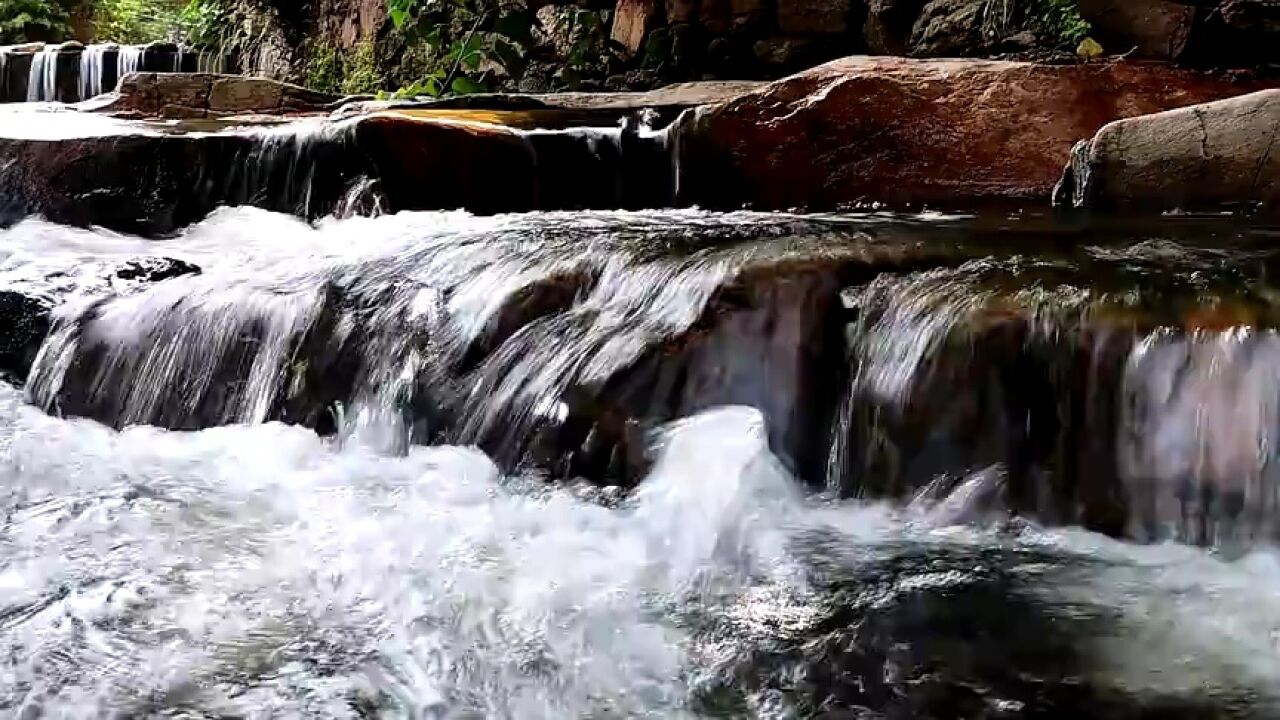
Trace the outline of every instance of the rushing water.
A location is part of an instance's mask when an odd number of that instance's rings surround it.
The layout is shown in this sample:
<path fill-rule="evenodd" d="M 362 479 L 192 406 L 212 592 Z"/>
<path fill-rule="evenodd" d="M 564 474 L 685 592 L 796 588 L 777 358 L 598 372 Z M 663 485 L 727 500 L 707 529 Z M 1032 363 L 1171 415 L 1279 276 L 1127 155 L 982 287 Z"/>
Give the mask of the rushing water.
<path fill-rule="evenodd" d="M 219 51 L 178 46 L 119 45 L 110 42 L 93 44 L 82 47 L 78 44 L 43 46 L 39 43 L 0 47 L 0 102 L 72 102 L 89 99 L 113 90 L 117 82 L 127 74 L 147 70 L 155 72 L 181 72 L 188 68 L 204 73 L 225 73 L 227 69 L 226 55 Z M 23 70 L 10 72 L 9 65 L 24 62 Z"/>
<path fill-rule="evenodd" d="M 1045 405 L 1069 430 L 1055 440 L 1074 458 L 1105 436 L 1116 489 L 1191 480 L 1241 502 L 1265 525 L 1275 417 L 1270 231 L 1172 222 L 1140 237 L 1100 228 L 1076 244 L 1035 226 L 988 233 L 964 218 L 821 217 L 683 212 L 533 214 L 487 218 L 436 212 L 308 223 L 253 209 L 224 210 L 171 240 L 153 241 L 30 220 L 0 233 L 0 288 L 59 309 L 24 389 L 0 384 L 0 714 L 16 717 L 1268 717 L 1280 712 L 1280 562 L 1265 533 L 1189 537 L 1217 549 L 1126 542 L 1007 515 L 1028 472 L 1076 478 L 1039 455 L 1040 392 L 1065 401 Z M 624 425 L 630 470 L 559 461 Z M 878 500 L 871 490 L 906 481 L 916 456 L 948 461 Z M 975 432 L 1014 438 L 999 448 L 964 441 Z M 1018 402 L 985 402 L 1007 385 L 1026 391 Z M 1162 513 L 1130 508 L 1136 534 Z M 1079 399 L 1061 379 L 1098 376 Z M 139 267 L 163 268 L 169 280 L 139 280 Z M 570 426 L 594 417 L 581 437 Z"/>
<path fill-rule="evenodd" d="M 60 47 L 51 47 L 36 53 L 32 56 L 27 85 L 27 102 L 57 100 L 57 84 L 58 60 L 60 53 Z"/>

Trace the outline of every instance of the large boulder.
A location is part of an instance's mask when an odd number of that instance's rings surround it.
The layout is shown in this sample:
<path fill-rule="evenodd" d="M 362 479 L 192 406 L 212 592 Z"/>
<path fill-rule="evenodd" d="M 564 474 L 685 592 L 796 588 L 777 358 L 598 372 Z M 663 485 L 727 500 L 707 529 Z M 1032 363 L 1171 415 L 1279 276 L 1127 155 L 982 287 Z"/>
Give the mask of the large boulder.
<path fill-rule="evenodd" d="M 1280 4 L 1272 0 L 1222 0 L 1213 7 L 1205 8 L 1201 22 L 1195 28 L 1187 54 L 1189 60 L 1210 66 L 1225 67 L 1280 63 Z"/>
<path fill-rule="evenodd" d="M 343 98 L 264 78 L 196 73 L 148 73 L 132 73 L 122 78 L 116 92 L 84 104 L 87 109 L 120 117 L 153 117 L 191 119 L 214 118 L 242 115 L 291 115 L 327 112 L 339 106 Z"/>
<path fill-rule="evenodd" d="M 924 0 L 869 0 L 863 31 L 865 42 L 869 53 L 879 55 L 901 55 L 906 53 L 907 43 L 914 24 L 924 4 Z"/>
<path fill-rule="evenodd" d="M 1162 65 L 1125 62 L 1055 66 L 1013 62 L 852 57 L 829 63 L 772 84 L 686 118 L 679 131 L 680 201 L 703 206 L 824 209 L 863 203 L 884 203 L 897 207 L 927 206 L 960 209 L 1011 203 L 1047 204 L 1071 145 L 1112 121 L 1258 90 L 1259 82 L 1193 72 Z"/>
<path fill-rule="evenodd" d="M 803 34 L 844 33 L 847 29 L 851 6 L 849 0 L 780 0 L 777 4 L 777 19 L 780 30 L 788 34 Z"/>
<path fill-rule="evenodd" d="M 1196 9 L 1193 5 L 1165 0 L 1079 0 L 1080 13 L 1092 26 L 1092 35 L 1106 47 L 1116 52 L 1132 53 L 1134 57 L 1170 60 L 1180 57 L 1188 43 L 1196 17 Z"/>
<path fill-rule="evenodd" d="M 952 57 L 980 55 L 990 43 L 984 27 L 988 4 L 971 0 L 930 0 L 924 7 L 912 30 L 908 48 L 912 55 L 924 57 Z"/>
<path fill-rule="evenodd" d="M 1092 139 L 1077 146 L 1055 198 L 1062 205 L 1156 210 L 1207 209 L 1256 204 L 1273 209 L 1280 205 L 1280 148 L 1276 148 L 1280 129 L 1280 90 L 1267 90 L 1239 97 L 1118 121 L 1106 125 Z"/>
<path fill-rule="evenodd" d="M 523 131 L 501 124 L 500 112 L 475 120 L 446 111 L 389 110 L 341 120 L 307 118 L 281 125 L 230 128 L 214 132 L 161 132 L 146 124 L 70 112 L 30 114 L 9 126 L 0 121 L 0 151 L 9 161 L 0 167 L 0 211 L 7 222 L 35 213 L 65 224 L 103 226 L 149 236 L 163 235 L 199 219 L 220 205 L 248 205 L 315 218 L 341 211 L 348 201 L 389 211 L 463 209 L 481 213 L 514 212 L 542 209 L 653 207 L 671 204 L 672 160 L 663 137 L 642 131 L 634 122 L 625 130 L 605 128 Z M 380 202 L 354 197 L 377 185 Z"/>
<path fill-rule="evenodd" d="M 611 30 L 611 38 L 633 55 L 639 52 L 650 29 L 654 27 L 660 19 L 661 9 L 655 0 L 620 0 L 617 4 Z"/>

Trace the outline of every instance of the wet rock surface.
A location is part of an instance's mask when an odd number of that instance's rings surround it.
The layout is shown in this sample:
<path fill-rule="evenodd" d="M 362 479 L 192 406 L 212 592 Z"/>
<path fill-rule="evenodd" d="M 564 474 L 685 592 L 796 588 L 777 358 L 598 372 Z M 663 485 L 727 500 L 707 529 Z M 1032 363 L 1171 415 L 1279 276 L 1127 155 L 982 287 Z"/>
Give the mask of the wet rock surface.
<path fill-rule="evenodd" d="M 5 194 L 4 218 L 10 223 L 34 213 L 73 225 L 99 225 L 152 236 L 168 234 L 201 218 L 220 205 L 252 205 L 312 219 L 357 209 L 382 211 L 460 209 L 486 213 L 547 209 L 669 206 L 672 202 L 673 172 L 665 138 L 636 126 L 527 131 L 505 125 L 502 117 L 453 115 L 445 111 L 392 110 L 341 120 L 309 119 L 285 125 L 166 127 L 57 113 L 28 115 L 10 137 L 0 137 L 0 150 L 11 160 L 0 169 L 0 186 Z"/>
<path fill-rule="evenodd" d="M 265 115 L 280 116 L 323 113 L 333 110 L 343 102 L 343 98 L 264 78 L 196 73 L 135 73 L 122 78 L 115 94 L 100 99 L 87 106 L 93 111 L 124 117 L 188 119 L 215 118 L 240 115 Z"/>
<path fill-rule="evenodd" d="M 151 256 L 147 256 L 127 261 L 119 266 L 114 273 L 115 277 L 125 280 L 140 282 L 153 282 L 200 273 L 200 268 L 193 264 L 179 259 Z"/>
<path fill-rule="evenodd" d="M 681 202 L 717 207 L 795 208 L 821 209 L 878 202 L 893 207 L 971 208 L 1000 203 L 1046 204 L 1070 146 L 1113 120 L 1241 94 L 1257 88 L 1260 82 L 1191 72 L 1162 65 L 1125 62 L 1061 66 L 989 61 L 848 58 L 809 70 L 699 113 L 680 130 Z"/>
<path fill-rule="evenodd" d="M 429 230 L 430 242 L 316 275 L 281 271 L 264 285 L 156 259 L 154 277 L 184 273 L 148 291 L 100 301 L 74 315 L 50 337 L 60 365 L 41 364 L 29 392 L 39 405 L 120 425 L 147 423 L 183 429 L 280 419 L 331 432 L 393 418 L 401 430 L 376 442 L 476 444 L 507 467 L 536 467 L 552 476 L 630 485 L 649 471 L 651 432 L 665 422 L 722 405 L 750 405 L 765 414 L 768 444 L 786 469 L 811 484 L 845 496 L 909 500 L 963 495 L 954 512 L 1022 516 L 1139 540 L 1244 547 L 1280 534 L 1269 498 L 1273 461 L 1254 452 L 1277 432 L 1272 367 L 1280 312 L 1264 280 L 1280 270 L 1268 229 L 1181 221 L 1136 230 L 1125 225 L 1060 226 L 1036 222 L 931 222 L 869 217 L 821 220 L 768 216 L 605 215 L 582 227 L 563 226 L 557 217 L 478 220 L 459 236 Z M 340 238 L 346 224 L 309 232 Z M 116 264 L 110 272 L 134 275 L 138 263 Z"/>
<path fill-rule="evenodd" d="M 1168 211 L 1173 210 L 1260 209 L 1273 213 L 1280 205 L 1280 149 L 1276 148 L 1280 114 L 1280 91 L 1270 90 L 1234 98 L 1111 123 L 1076 147 L 1056 194 L 1058 205 L 1116 210 Z"/>
<path fill-rule="evenodd" d="M 25 378 L 48 332 L 51 323 L 50 314 L 52 302 L 35 295 L 9 289 L 0 290 L 0 325 L 4 330 L 0 346 L 0 377 L 19 379 Z"/>
<path fill-rule="evenodd" d="M 123 124 L 56 132 L 71 120 L 50 115 L 46 134 L 20 129 L 0 141 L 14 161 L 0 170 L 10 219 L 35 211 L 72 224 L 97 224 L 159 235 L 197 220 L 218 204 L 251 204 L 313 218 L 348 210 L 467 209 L 483 213 L 537 209 L 700 206 L 826 209 L 877 204 L 897 209 L 1045 206 L 1071 144 L 1115 120 L 1238 94 L 1267 84 L 1266 79 L 1209 75 L 1153 64 L 1123 62 L 1065 66 L 989 61 L 846 58 L 771 84 L 715 83 L 682 85 L 650 93 L 479 96 L 439 102 L 366 102 L 346 104 L 334 120 L 310 118 L 271 128 L 281 117 L 334 106 L 326 98 L 266 80 L 205 75 L 135 75 L 101 108 L 117 114 L 189 118 L 175 125 Z M 257 126 L 232 127 L 231 117 L 262 115 Z M 34 113 L 22 123 L 40 124 Z"/>

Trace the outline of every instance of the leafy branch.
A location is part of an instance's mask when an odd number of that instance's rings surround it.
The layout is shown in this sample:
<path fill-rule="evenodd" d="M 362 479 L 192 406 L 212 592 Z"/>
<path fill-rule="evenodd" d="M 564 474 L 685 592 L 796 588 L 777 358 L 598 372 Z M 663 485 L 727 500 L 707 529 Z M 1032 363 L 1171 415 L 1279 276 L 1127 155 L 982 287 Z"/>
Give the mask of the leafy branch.
<path fill-rule="evenodd" d="M 494 75 L 500 73 L 516 78 L 525 70 L 527 51 L 532 42 L 533 15 L 524 7 L 505 8 L 496 0 L 387 0 L 389 15 L 393 23 L 409 40 L 424 43 L 436 57 L 436 68 L 412 85 L 398 92 L 397 96 L 463 94 L 487 91 Z"/>

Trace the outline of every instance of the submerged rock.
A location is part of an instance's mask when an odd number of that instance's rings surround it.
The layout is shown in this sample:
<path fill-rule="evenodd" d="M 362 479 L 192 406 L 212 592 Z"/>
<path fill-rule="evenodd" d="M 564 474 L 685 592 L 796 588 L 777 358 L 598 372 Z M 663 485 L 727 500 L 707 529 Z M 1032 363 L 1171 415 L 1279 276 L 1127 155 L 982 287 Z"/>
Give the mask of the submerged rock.
<path fill-rule="evenodd" d="M 0 339 L 0 377 L 7 375 L 20 379 L 26 376 L 50 327 L 51 321 L 50 315 L 53 304 L 49 299 L 11 289 L 0 289 Z"/>
<path fill-rule="evenodd" d="M 959 208 L 1011 203 L 1047 205 L 1064 157 L 1073 143 L 1115 120 L 1257 90 L 1257 83 L 1149 64 L 1123 62 L 1061 66 L 973 60 L 917 60 L 856 57 L 835 61 L 777 82 L 701 112 L 680 129 L 681 201 L 705 206 L 825 209 L 861 203 Z"/>
<path fill-rule="evenodd" d="M 121 295 L 63 311 L 27 389 L 32 403 L 119 426 L 143 423 L 183 429 L 278 420 L 374 441 L 383 449 L 401 451 L 411 442 L 477 445 L 505 468 L 535 467 L 555 478 L 584 478 L 628 487 L 646 473 L 652 429 L 716 406 L 750 406 L 762 413 L 768 445 L 784 466 L 809 484 L 842 494 L 926 506 L 950 497 L 938 511 L 951 521 L 1008 513 L 1139 539 L 1240 546 L 1280 536 L 1280 513 L 1274 507 L 1277 462 L 1267 450 L 1280 434 L 1279 305 L 1264 286 L 1280 264 L 1266 232 L 1222 235 L 1230 226 L 1178 221 L 1139 228 L 1100 224 L 1059 236 L 1022 223 L 988 236 L 981 223 L 925 223 L 877 218 L 804 219 L 786 215 L 679 213 L 535 214 L 463 219 L 413 215 L 298 229 L 322 248 L 356 245 L 339 257 L 237 263 L 192 277 L 190 267 L 155 259 L 153 277 L 187 274 L 138 293 L 132 282 L 110 284 Z M 5 362 L 26 362 L 43 329 L 18 337 Z M 39 321 L 42 306 L 15 299 L 12 306 Z M 118 261 L 105 270 L 119 279 Z"/>
<path fill-rule="evenodd" d="M 1280 202 L 1280 148 L 1276 148 L 1280 129 L 1280 90 L 1267 90 L 1239 97 L 1123 120 L 1106 125 L 1091 139 L 1077 145 L 1055 195 L 1057 203 L 1064 206 L 1161 211 L 1176 210 L 1210 210 L 1258 205 L 1274 210 Z"/>
<path fill-rule="evenodd" d="M 153 284 L 183 275 L 200 274 L 201 268 L 184 260 L 159 256 L 141 256 L 121 263 L 114 263 L 108 260 L 80 262 L 74 267 L 66 265 L 74 260 L 47 259 L 50 264 L 46 268 L 33 267 L 24 260 L 0 273 L 0 374 L 19 381 L 26 378 L 53 324 L 53 312 L 72 296 L 82 299 L 113 294 L 124 295 L 140 291 Z"/>
<path fill-rule="evenodd" d="M 123 280 L 142 282 L 154 282 L 192 274 L 199 274 L 201 271 L 199 267 L 191 263 L 178 259 L 155 256 L 146 256 L 127 261 L 120 265 L 115 271 L 114 276 Z"/>

